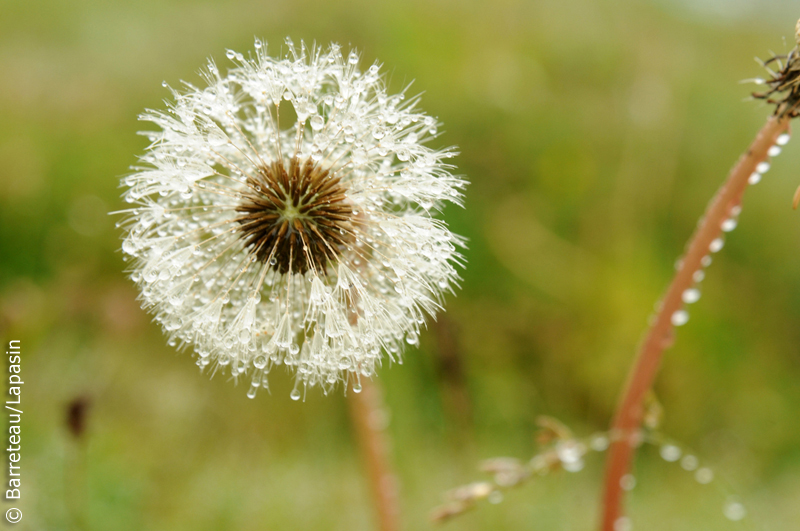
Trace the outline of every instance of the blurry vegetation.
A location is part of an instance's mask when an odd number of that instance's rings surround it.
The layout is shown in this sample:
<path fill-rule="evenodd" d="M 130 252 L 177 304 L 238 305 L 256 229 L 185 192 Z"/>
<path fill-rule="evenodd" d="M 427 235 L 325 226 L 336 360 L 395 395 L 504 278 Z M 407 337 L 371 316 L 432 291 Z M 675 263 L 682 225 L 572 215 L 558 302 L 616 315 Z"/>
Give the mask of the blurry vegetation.
<path fill-rule="evenodd" d="M 441 143 L 459 146 L 458 170 L 470 179 L 465 210 L 450 208 L 445 214 L 453 230 L 470 238 L 462 292 L 448 300 L 446 319 L 423 334 L 420 349 L 407 351 L 404 367 L 384 366 L 380 376 L 389 407 L 405 529 L 431 529 L 426 516 L 445 490 L 472 480 L 477 461 L 495 455 L 533 455 L 536 416 L 554 415 L 582 436 L 606 427 L 650 310 L 671 277 L 673 264 L 712 193 L 770 111 L 758 102 L 741 103 L 751 89 L 736 82 L 761 74 L 751 57 L 789 50 L 796 13 L 789 2 L 628 0 L 471 1 L 161 1 L 123 2 L 6 0 L 0 27 L 0 336 L 22 340 L 25 403 L 22 513 L 28 529 L 67 530 L 74 508 L 68 507 L 69 463 L 73 442 L 63 422 L 74 397 L 92 397 L 82 442 L 87 529 L 142 530 L 371 529 L 372 514 L 343 399 L 311 391 L 304 404 L 289 400 L 290 378 L 273 377 L 271 394 L 248 401 L 245 387 L 200 374 L 187 353 L 176 353 L 135 302 L 136 292 L 126 277 L 114 218 L 104 213 L 121 207 L 118 183 L 146 144 L 135 116 L 147 107 L 161 108 L 167 95 L 160 82 L 198 81 L 196 73 L 209 55 L 223 64 L 225 47 L 248 51 L 255 35 L 267 39 L 275 52 L 285 37 L 356 45 L 366 62 L 381 60 L 394 91 L 414 80 L 411 92 L 424 91 L 423 107 L 446 123 Z M 694 449 L 747 504 L 751 528 L 786 529 L 800 521 L 800 349 L 800 217 L 789 208 L 799 173 L 800 147 L 792 142 L 746 199 L 739 225 L 707 273 L 702 296 L 669 353 L 655 389 L 665 409 L 662 431 Z M 591 529 L 598 513 L 600 458 L 594 458 L 583 472 L 545 478 L 449 525 L 459 529 Z M 721 510 L 726 495 L 645 449 L 637 460 L 638 485 L 631 495 L 631 515 L 637 529 L 731 529 Z"/>

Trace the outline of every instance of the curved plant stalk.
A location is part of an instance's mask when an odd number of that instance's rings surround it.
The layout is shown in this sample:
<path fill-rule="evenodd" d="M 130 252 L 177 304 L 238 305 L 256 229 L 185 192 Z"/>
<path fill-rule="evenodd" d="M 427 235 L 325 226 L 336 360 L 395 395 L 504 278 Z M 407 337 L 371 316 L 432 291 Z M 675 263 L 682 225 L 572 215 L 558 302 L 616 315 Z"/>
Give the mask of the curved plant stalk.
<path fill-rule="evenodd" d="M 780 152 L 776 144 L 783 145 L 788 141 L 789 121 L 800 115 L 800 20 L 795 27 L 796 47 L 785 56 L 775 56 L 763 63 L 769 74 L 769 80 L 757 79 L 757 83 L 766 85 L 767 90 L 752 95 L 776 106 L 774 114 L 761 129 L 747 152 L 743 154 L 714 198 L 692 239 L 637 355 L 612 426 L 612 442 L 607 463 L 601 525 L 602 531 L 615 531 L 615 525 L 622 515 L 623 495 L 621 480 L 629 471 L 639 432 L 646 394 L 652 385 L 664 351 L 673 341 L 673 326 L 685 323 L 687 316 L 682 307 L 693 285 L 702 275 L 702 269 L 709 253 L 721 249 L 720 235 L 738 215 L 743 194 L 750 182 L 757 182 L 761 174 L 769 168 L 767 161 L 770 155 Z M 797 208 L 798 196 L 796 192 L 793 205 Z M 779 71 L 770 69 L 776 65 Z"/>
<path fill-rule="evenodd" d="M 385 432 L 385 423 L 386 415 L 383 404 L 382 391 L 377 383 L 366 378 L 361 381 L 361 391 L 347 397 L 355 432 L 364 464 L 367 471 L 370 488 L 378 518 L 380 531 L 397 531 L 399 527 L 399 508 L 397 492 L 397 482 L 390 465 L 388 439 Z"/>
<path fill-rule="evenodd" d="M 800 115 L 800 20 L 796 27 L 797 47 L 785 56 L 776 56 L 763 63 L 771 78 L 753 80 L 769 89 L 752 96 L 776 105 L 775 113 L 761 129 L 750 147 L 740 158 L 723 185 L 714 196 L 689 243 L 685 254 L 677 266 L 677 271 L 654 317 L 638 352 L 609 432 L 593 436 L 588 443 L 575 439 L 565 426 L 551 419 L 544 419 L 543 430 L 552 435 L 546 442 L 556 441 L 555 446 L 548 446 L 527 463 L 508 458 L 495 459 L 485 462 L 482 468 L 495 476 L 493 480 L 468 484 L 447 493 L 448 502 L 434 510 L 431 516 L 434 521 L 443 522 L 474 508 L 478 502 L 524 483 L 553 469 L 580 470 L 587 449 L 602 451 L 608 448 L 601 526 L 602 531 L 620 531 L 629 527 L 623 517 L 624 479 L 630 470 L 635 448 L 644 442 L 663 443 L 665 439 L 652 431 L 658 424 L 660 406 L 652 398 L 651 388 L 665 350 L 673 343 L 673 328 L 686 323 L 688 315 L 682 306 L 696 301 L 699 293 L 694 287 L 704 276 L 703 268 L 711 263 L 710 254 L 719 251 L 723 245 L 722 233 L 735 228 L 743 195 L 749 184 L 755 184 L 769 168 L 768 158 L 779 153 L 789 139 L 789 121 Z M 800 203 L 800 188 L 793 199 L 795 209 Z M 771 69 L 772 64 L 778 66 L 777 73 Z"/>
<path fill-rule="evenodd" d="M 696 282 L 696 274 L 702 270 L 709 254 L 714 251 L 725 222 L 735 218 L 744 192 L 752 174 L 757 173 L 757 166 L 769 158 L 768 150 L 776 144 L 778 137 L 788 132 L 789 117 L 772 116 L 765 124 L 748 150 L 742 156 L 731 172 L 725 184 L 719 189 L 694 235 L 661 304 L 658 312 L 640 348 L 628 380 L 612 426 L 613 438 L 608 457 L 604 489 L 602 531 L 614 531 L 616 523 L 623 513 L 623 489 L 620 481 L 629 472 L 643 414 L 645 398 L 654 381 L 664 350 L 672 344 L 674 326 L 685 322 L 685 314 L 681 313 L 684 302 L 684 295 Z"/>

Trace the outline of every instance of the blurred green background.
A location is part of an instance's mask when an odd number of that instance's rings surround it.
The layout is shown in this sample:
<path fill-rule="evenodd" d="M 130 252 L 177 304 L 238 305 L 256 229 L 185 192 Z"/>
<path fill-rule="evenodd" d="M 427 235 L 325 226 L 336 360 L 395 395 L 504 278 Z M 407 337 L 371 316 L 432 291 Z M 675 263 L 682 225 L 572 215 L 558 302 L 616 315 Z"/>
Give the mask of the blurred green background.
<path fill-rule="evenodd" d="M 272 377 L 272 393 L 247 400 L 245 387 L 199 373 L 188 354 L 169 349 L 161 332 L 138 307 L 119 249 L 119 233 L 107 211 L 122 208 L 118 182 L 146 146 L 136 115 L 146 108 L 161 108 L 168 94 L 160 83 L 199 82 L 197 72 L 210 55 L 223 64 L 225 48 L 247 51 L 257 35 L 279 49 L 284 37 L 354 45 L 366 64 L 381 60 L 393 91 L 415 79 L 412 91 L 424 91 L 423 108 L 446 124 L 441 146 L 459 145 L 458 170 L 470 179 L 465 208 L 444 212 L 453 230 L 470 238 L 463 288 L 399 366 L 384 366 L 379 377 L 391 415 L 392 459 L 399 477 L 404 530 L 434 529 L 426 518 L 445 490 L 481 477 L 474 467 L 483 457 L 533 455 L 536 415 L 555 415 L 583 436 L 606 427 L 649 314 L 670 279 L 673 267 L 707 202 L 771 110 L 757 102 L 743 102 L 752 88 L 737 81 L 764 74 L 752 58 L 790 50 L 798 12 L 790 2 L 701 0 L 393 1 L 190 1 L 4 0 L 0 14 L 0 337 L 23 341 L 23 529 L 40 530 L 358 530 L 375 528 L 369 496 L 342 394 L 309 393 L 304 404 L 289 400 L 290 377 Z M 712 485 L 700 486 L 676 464 L 664 463 L 653 448 L 643 448 L 636 464 L 637 486 L 629 496 L 634 529 L 792 529 L 800 519 L 800 215 L 789 207 L 799 177 L 800 147 L 790 143 L 761 183 L 747 193 L 739 225 L 708 271 L 702 295 L 667 355 L 655 389 L 666 411 L 662 431 L 692 450 L 717 473 Z M 445 529 L 593 530 L 604 456 L 594 455 L 581 473 L 549 476 L 445 525 Z M 86 434 L 77 442 L 65 429 L 66 404 L 82 396 L 90 403 Z M 728 495 L 737 494 L 749 511 L 746 520 L 732 524 L 721 515 Z"/>

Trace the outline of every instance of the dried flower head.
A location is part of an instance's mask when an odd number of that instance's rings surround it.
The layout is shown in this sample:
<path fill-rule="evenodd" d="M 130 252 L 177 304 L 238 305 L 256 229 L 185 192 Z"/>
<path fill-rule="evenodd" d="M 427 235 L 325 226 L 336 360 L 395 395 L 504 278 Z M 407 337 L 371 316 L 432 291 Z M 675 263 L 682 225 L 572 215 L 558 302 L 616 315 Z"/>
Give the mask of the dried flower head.
<path fill-rule="evenodd" d="M 249 377 L 251 398 L 266 382 L 272 366 L 284 364 L 297 373 L 292 398 L 300 398 L 299 386 L 320 385 L 326 392 L 340 380 L 350 381 L 357 392 L 361 376 L 371 377 L 384 352 L 399 362 L 404 343 L 415 344 L 426 315 L 440 310 L 443 292 L 451 291 L 457 282 L 463 241 L 432 215 L 448 201 L 460 204 L 464 181 L 450 173 L 451 149 L 433 150 L 424 143 L 437 135 L 437 121 L 416 109 L 418 98 L 387 94 L 377 63 L 362 73 L 356 52 L 343 55 L 339 46 L 299 48 L 287 40 L 288 52 L 278 60 L 267 55 L 265 44 L 257 40 L 253 56 L 226 52 L 235 65 L 224 77 L 211 61 L 203 75 L 208 86 L 175 91 L 166 111 L 149 111 L 140 117 L 162 129 L 144 134 L 152 141 L 134 174 L 124 177 L 125 199 L 132 204 L 122 250 L 133 259 L 132 278 L 139 286 L 143 305 L 165 329 L 171 345 L 194 348 L 199 366 L 214 371 L 229 367 L 234 379 Z"/>
<path fill-rule="evenodd" d="M 797 45 L 786 55 L 776 55 L 762 63 L 769 73 L 769 78 L 765 80 L 760 78 L 755 81 L 760 84 L 766 84 L 770 89 L 766 91 L 753 93 L 753 97 L 766 100 L 766 102 L 775 105 L 775 115 L 784 118 L 794 118 L 800 115 L 800 19 L 795 28 L 795 34 Z M 772 69 L 773 65 L 777 66 L 777 72 Z"/>

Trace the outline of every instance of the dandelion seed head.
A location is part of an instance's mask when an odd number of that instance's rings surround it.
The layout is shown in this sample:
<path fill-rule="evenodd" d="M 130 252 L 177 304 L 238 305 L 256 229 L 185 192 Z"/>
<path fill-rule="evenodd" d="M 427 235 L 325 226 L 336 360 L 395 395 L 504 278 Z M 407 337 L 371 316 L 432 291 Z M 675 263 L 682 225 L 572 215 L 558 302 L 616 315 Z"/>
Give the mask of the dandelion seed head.
<path fill-rule="evenodd" d="M 230 372 L 234 379 L 249 378 L 248 397 L 267 384 L 267 375 L 276 365 L 286 365 L 297 378 L 292 397 L 300 397 L 299 387 L 321 386 L 326 393 L 341 380 L 360 386 L 360 377 L 371 377 L 385 355 L 398 361 L 405 343 L 415 344 L 426 316 L 441 310 L 443 295 L 456 289 L 464 241 L 434 217 L 448 201 L 460 205 L 465 181 L 451 173 L 452 149 L 431 149 L 426 143 L 438 134 L 438 121 L 417 109 L 418 99 L 387 92 L 378 64 L 360 71 L 358 53 L 344 55 L 340 47 L 295 46 L 288 40 L 283 57 L 269 57 L 266 44 L 256 40 L 255 51 L 248 56 L 229 50 L 226 55 L 234 64 L 224 75 L 212 60 L 202 74 L 205 84 L 199 87 L 187 83 L 184 92 L 171 89 L 172 99 L 166 110 L 149 110 L 140 117 L 160 129 L 143 133 L 151 143 L 132 174 L 124 178 L 125 199 L 130 205 L 122 248 L 132 264 L 131 277 L 140 289 L 142 304 L 164 328 L 169 344 L 194 350 L 200 369 Z"/>

